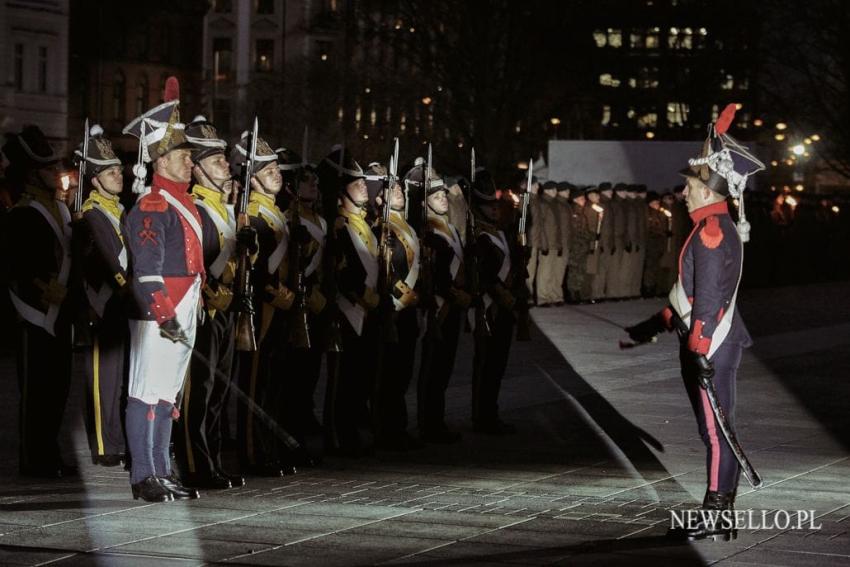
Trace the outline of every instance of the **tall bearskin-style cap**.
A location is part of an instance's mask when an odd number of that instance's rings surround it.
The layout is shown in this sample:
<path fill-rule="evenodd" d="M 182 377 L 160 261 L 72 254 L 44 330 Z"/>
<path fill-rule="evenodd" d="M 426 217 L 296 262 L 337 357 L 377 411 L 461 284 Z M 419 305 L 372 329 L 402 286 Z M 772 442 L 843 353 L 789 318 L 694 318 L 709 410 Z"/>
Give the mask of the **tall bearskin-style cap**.
<path fill-rule="evenodd" d="M 189 123 L 185 127 L 185 136 L 187 141 L 191 144 L 192 154 L 192 162 L 197 163 L 208 157 L 218 154 L 226 155 L 227 142 L 219 137 L 215 126 L 204 115 L 198 115 Z"/>
<path fill-rule="evenodd" d="M 123 165 L 114 152 L 111 141 L 104 136 L 103 128 L 96 124 L 90 127 L 89 134 L 89 142 L 85 159 L 87 163 L 86 169 L 86 173 L 92 177 L 97 175 L 109 168 L 115 166 Z M 83 143 L 74 152 L 74 156 L 76 164 L 83 159 Z"/>
<path fill-rule="evenodd" d="M 480 204 L 496 201 L 498 197 L 494 180 L 491 173 L 483 167 L 477 167 L 475 171 L 475 180 L 472 184 L 472 191 L 473 203 Z"/>
<path fill-rule="evenodd" d="M 55 164 L 60 160 L 60 156 L 56 154 L 41 129 L 35 125 L 25 125 L 20 133 L 6 133 L 7 140 L 2 149 L 4 154 L 12 165 L 26 169 L 38 169 Z"/>
<path fill-rule="evenodd" d="M 256 153 L 254 157 L 254 173 L 258 172 L 269 165 L 278 163 L 278 155 L 264 139 L 258 136 L 256 147 Z M 236 165 L 242 165 L 246 163 L 249 150 L 251 132 L 247 130 L 241 134 L 239 142 L 235 145 L 233 153 L 233 160 Z"/>
<path fill-rule="evenodd" d="M 737 108 L 736 104 L 728 104 L 715 122 L 709 126 L 708 134 L 699 157 L 688 160 L 690 166 L 680 171 L 683 176 L 697 178 L 713 191 L 722 195 L 738 198 L 744 190 L 749 176 L 765 169 L 764 164 L 748 152 L 746 148 L 739 143 L 727 133 L 732 122 Z"/>

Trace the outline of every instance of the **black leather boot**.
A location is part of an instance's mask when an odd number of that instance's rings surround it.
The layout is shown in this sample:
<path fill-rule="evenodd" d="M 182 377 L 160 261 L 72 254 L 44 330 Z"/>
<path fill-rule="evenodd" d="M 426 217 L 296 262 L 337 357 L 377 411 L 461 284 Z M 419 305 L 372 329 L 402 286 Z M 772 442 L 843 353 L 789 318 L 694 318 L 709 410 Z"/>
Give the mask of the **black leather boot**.
<path fill-rule="evenodd" d="M 200 497 L 199 493 L 196 489 L 184 487 L 173 473 L 166 477 L 159 477 L 160 482 L 167 491 L 170 492 L 174 500 L 196 499 Z"/>
<path fill-rule="evenodd" d="M 729 492 L 709 491 L 705 493 L 702 509 L 708 513 L 718 514 L 717 518 L 711 517 L 716 521 L 699 520 L 695 526 L 667 531 L 669 536 L 690 541 L 697 541 L 711 538 L 714 542 L 719 538 L 725 541 L 736 540 L 738 532 L 734 527 L 734 509 L 735 491 Z M 725 510 L 733 513 L 731 515 L 723 514 Z"/>
<path fill-rule="evenodd" d="M 147 502 L 165 502 L 173 500 L 173 496 L 171 492 L 166 489 L 157 477 L 153 476 L 149 476 L 140 482 L 135 484 L 131 484 L 131 488 L 134 500 L 141 499 Z"/>

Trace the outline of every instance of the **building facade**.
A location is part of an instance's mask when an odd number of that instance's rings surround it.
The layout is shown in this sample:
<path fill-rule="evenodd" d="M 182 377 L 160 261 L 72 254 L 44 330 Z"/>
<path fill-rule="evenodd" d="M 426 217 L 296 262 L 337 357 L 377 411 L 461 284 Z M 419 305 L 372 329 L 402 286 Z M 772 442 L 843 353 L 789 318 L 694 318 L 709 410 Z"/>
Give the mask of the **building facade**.
<path fill-rule="evenodd" d="M 58 151 L 65 151 L 68 144 L 67 118 L 68 110 L 68 64 L 69 0 L 0 0 L 0 133 L 20 130 L 26 124 L 36 124 L 41 128 Z"/>

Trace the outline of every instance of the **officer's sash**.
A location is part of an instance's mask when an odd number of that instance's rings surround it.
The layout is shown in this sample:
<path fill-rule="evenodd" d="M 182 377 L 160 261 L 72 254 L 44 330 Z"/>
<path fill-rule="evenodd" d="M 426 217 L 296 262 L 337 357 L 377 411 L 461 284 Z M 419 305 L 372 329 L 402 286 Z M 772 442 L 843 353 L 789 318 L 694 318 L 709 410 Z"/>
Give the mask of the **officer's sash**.
<path fill-rule="evenodd" d="M 363 242 L 355 229 L 348 223 L 345 224 L 355 249 L 359 257 L 366 274 L 364 283 L 368 287 L 375 288 L 377 283 L 378 271 L 379 271 L 377 258 L 370 253 L 367 243 Z M 366 312 L 365 308 L 358 303 L 353 302 L 343 295 L 339 294 L 337 298 L 338 305 L 345 316 L 358 336 L 361 335 Z"/>
<path fill-rule="evenodd" d="M 110 284 L 106 282 L 102 283 L 98 290 L 85 281 L 84 286 L 85 292 L 90 305 L 98 316 L 102 318 L 104 313 L 106 304 L 113 294 L 113 290 Z M 126 271 L 128 266 L 127 257 L 127 252 L 121 236 L 121 227 L 120 220 L 116 218 L 104 207 L 96 203 L 91 208 L 98 210 L 112 225 L 122 245 L 118 257 L 119 264 L 122 269 Z"/>
<path fill-rule="evenodd" d="M 741 264 L 735 289 L 728 309 L 724 314 L 719 323 L 713 335 L 707 356 L 710 359 L 725 340 L 731 329 L 732 322 L 736 304 L 737 295 L 740 284 L 743 271 L 743 242 L 739 241 L 741 248 Z M 668 297 L 670 304 L 686 325 L 691 328 L 691 316 L 692 306 L 684 289 L 682 282 L 681 274 L 671 290 Z M 698 230 L 699 226 L 696 226 L 692 235 Z"/>
<path fill-rule="evenodd" d="M 63 221 L 61 227 L 45 207 L 33 199 L 28 205 L 38 211 L 46 220 L 56 235 L 61 249 L 58 254 L 59 264 L 59 272 L 56 279 L 60 285 L 67 286 L 71 265 L 70 247 L 71 235 L 70 223 L 71 219 L 70 213 L 66 205 L 60 201 L 56 203 Z M 60 310 L 60 305 L 50 303 L 46 311 L 42 311 L 23 301 L 10 287 L 9 292 L 11 301 L 20 316 L 28 322 L 42 328 L 50 334 L 55 336 L 54 326 Z"/>
<path fill-rule="evenodd" d="M 218 255 L 215 260 L 210 266 L 209 271 L 214 278 L 219 278 L 223 272 L 228 262 L 232 257 L 235 249 L 235 219 L 232 215 L 232 209 L 227 206 L 228 218 L 227 220 L 221 217 L 220 213 L 212 206 L 206 203 L 204 199 L 196 199 L 196 205 L 204 208 L 215 225 L 218 232 L 221 237 L 222 244 Z"/>

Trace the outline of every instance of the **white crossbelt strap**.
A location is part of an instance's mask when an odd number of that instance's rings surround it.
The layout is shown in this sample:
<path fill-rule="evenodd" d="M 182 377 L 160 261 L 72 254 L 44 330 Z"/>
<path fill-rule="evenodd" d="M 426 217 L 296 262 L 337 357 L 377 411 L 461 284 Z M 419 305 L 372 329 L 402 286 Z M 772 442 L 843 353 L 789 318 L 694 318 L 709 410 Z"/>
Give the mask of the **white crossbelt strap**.
<path fill-rule="evenodd" d="M 46 220 L 56 235 L 60 245 L 59 258 L 59 272 L 57 276 L 57 282 L 66 287 L 70 275 L 71 259 L 70 253 L 71 231 L 70 225 L 71 219 L 70 213 L 66 205 L 61 202 L 56 202 L 62 219 L 62 227 L 57 223 L 55 219 L 43 205 L 34 200 L 28 205 L 37 210 Z M 60 310 L 60 305 L 50 304 L 46 312 L 39 311 L 19 298 L 13 290 L 9 289 L 10 298 L 17 311 L 23 319 L 34 325 L 41 327 L 50 334 L 55 336 L 54 326 Z"/>
<path fill-rule="evenodd" d="M 734 313 L 736 305 L 736 301 L 743 271 L 743 242 L 738 241 L 741 248 L 741 269 L 739 272 L 737 283 L 728 309 L 724 314 L 713 335 L 707 356 L 710 359 L 725 340 L 731 328 Z M 683 288 L 681 275 L 674 285 L 668 297 L 670 304 L 686 325 L 691 328 L 691 316 L 692 306 Z"/>
<path fill-rule="evenodd" d="M 326 224 L 323 218 L 319 218 L 320 226 L 310 220 L 300 216 L 301 223 L 308 231 L 313 239 L 319 243 L 319 247 L 308 265 L 303 271 L 306 278 L 316 271 L 320 265 L 323 254 L 324 243 L 326 235 Z"/>
<path fill-rule="evenodd" d="M 203 243 L 202 234 L 202 229 L 199 223 L 195 217 L 179 200 L 166 191 L 160 191 L 160 193 L 170 205 L 174 207 L 187 222 L 197 236 L 199 243 Z"/>
<path fill-rule="evenodd" d="M 267 266 L 269 274 L 273 274 L 279 267 L 285 256 L 288 246 L 288 226 L 284 218 L 275 211 L 261 205 L 258 209 L 270 223 L 274 231 L 281 233 L 281 239 L 279 240 L 275 249 L 269 257 Z"/>
<path fill-rule="evenodd" d="M 378 269 L 378 262 L 376 257 L 371 254 L 366 244 L 361 240 L 356 231 L 349 225 L 346 226 L 362 265 L 366 273 L 366 277 L 364 282 L 367 287 L 375 288 L 377 283 Z M 362 334 L 362 330 L 366 312 L 364 307 L 357 303 L 353 303 L 347 298 L 340 294 L 337 297 L 338 304 L 341 309 L 358 336 Z"/>
<path fill-rule="evenodd" d="M 235 247 L 235 220 L 232 209 L 228 207 L 228 219 L 226 220 L 210 205 L 202 199 L 196 199 L 196 205 L 204 208 L 215 225 L 221 237 L 222 246 L 217 257 L 210 267 L 210 272 L 214 278 L 220 277 L 228 261 L 233 255 Z"/>

